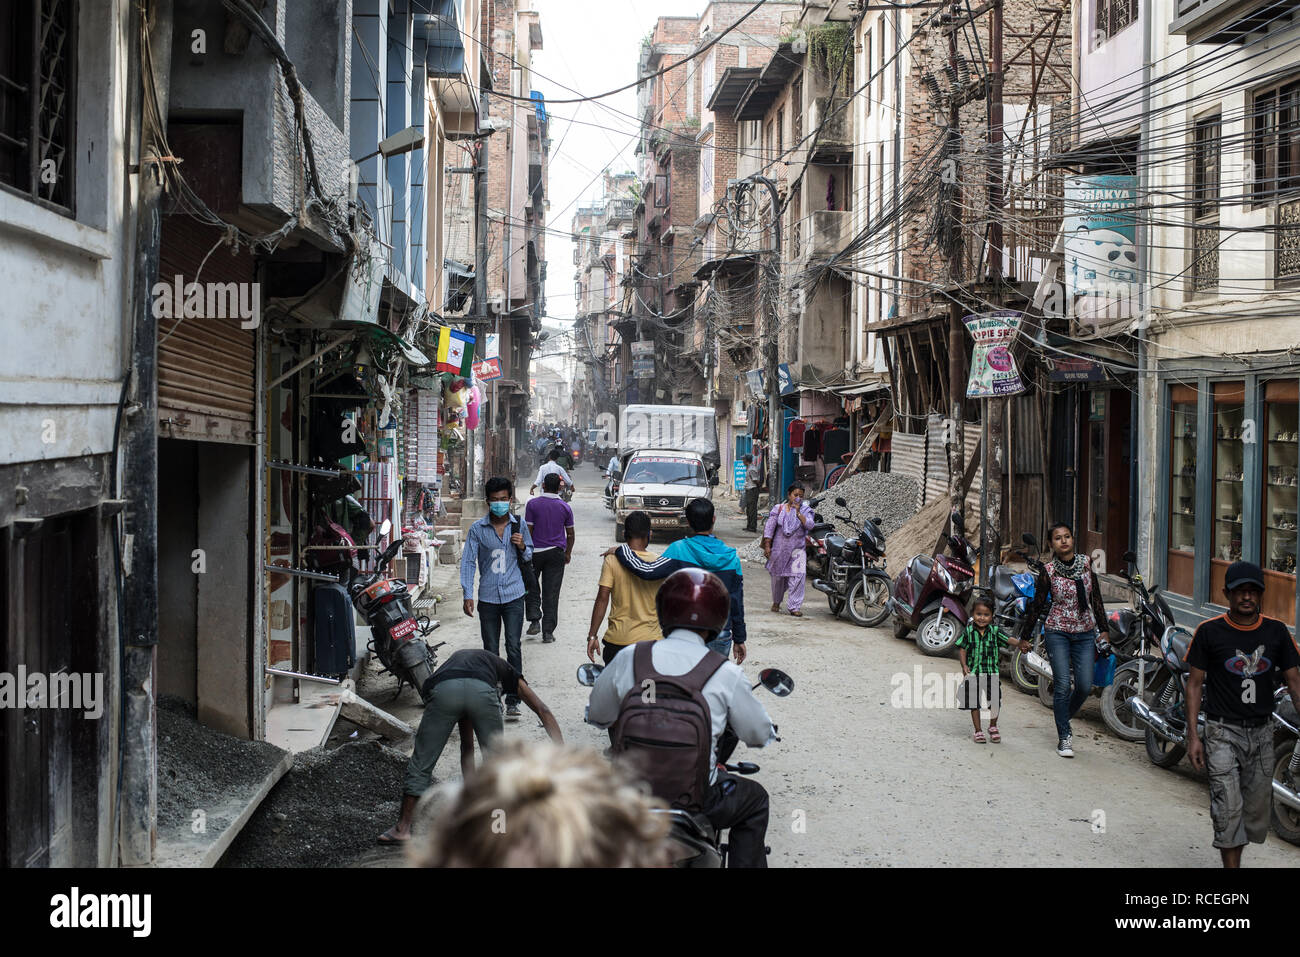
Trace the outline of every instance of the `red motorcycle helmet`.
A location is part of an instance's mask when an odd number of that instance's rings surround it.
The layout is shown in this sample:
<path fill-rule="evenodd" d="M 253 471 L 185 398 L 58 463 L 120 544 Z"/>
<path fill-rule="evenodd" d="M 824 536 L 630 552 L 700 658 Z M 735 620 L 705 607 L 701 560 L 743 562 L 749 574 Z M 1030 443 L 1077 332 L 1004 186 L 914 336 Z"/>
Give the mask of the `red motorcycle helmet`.
<path fill-rule="evenodd" d="M 730 610 L 730 596 L 725 585 L 715 574 L 696 568 L 678 570 L 667 577 L 656 594 L 656 612 L 662 632 L 666 635 L 676 627 L 708 632 L 708 641 L 714 638 L 726 627 Z"/>

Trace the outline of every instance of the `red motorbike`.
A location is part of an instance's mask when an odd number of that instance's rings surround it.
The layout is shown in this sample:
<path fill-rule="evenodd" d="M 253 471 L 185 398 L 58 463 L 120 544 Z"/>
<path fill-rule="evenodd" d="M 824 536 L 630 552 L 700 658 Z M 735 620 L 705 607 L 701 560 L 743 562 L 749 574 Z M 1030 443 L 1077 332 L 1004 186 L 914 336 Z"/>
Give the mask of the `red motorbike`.
<path fill-rule="evenodd" d="M 904 638 L 915 629 L 917 646 L 926 655 L 936 656 L 949 654 L 969 618 L 966 603 L 974 585 L 976 552 L 963 535 L 961 516 L 954 510 L 950 516 L 950 529 L 945 537 L 951 556 L 940 547 L 932 556 L 916 555 L 895 579 L 890 607 L 895 637 Z"/>

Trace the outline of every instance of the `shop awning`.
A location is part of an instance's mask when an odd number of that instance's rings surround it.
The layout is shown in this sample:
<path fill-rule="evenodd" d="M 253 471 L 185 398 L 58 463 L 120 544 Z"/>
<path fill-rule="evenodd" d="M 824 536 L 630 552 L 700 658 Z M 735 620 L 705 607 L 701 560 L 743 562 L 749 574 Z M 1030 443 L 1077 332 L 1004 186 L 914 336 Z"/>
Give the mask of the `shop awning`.
<path fill-rule="evenodd" d="M 341 320 L 338 325 L 343 328 L 353 329 L 359 332 L 369 332 L 372 336 L 391 348 L 396 348 L 410 365 L 418 367 L 429 365 L 431 361 L 428 357 L 411 343 L 380 325 L 363 321 Z"/>
<path fill-rule="evenodd" d="M 887 391 L 889 387 L 888 382 L 883 374 L 876 374 L 866 379 L 834 388 L 832 392 L 843 397 L 858 396 L 879 391 Z"/>

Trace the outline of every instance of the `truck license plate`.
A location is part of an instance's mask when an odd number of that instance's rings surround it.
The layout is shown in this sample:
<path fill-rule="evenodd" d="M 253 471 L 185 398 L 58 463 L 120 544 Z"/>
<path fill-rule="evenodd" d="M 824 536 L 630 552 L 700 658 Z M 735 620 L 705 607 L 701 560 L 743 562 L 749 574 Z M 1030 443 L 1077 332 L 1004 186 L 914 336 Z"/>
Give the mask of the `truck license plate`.
<path fill-rule="evenodd" d="M 680 520 L 675 517 L 654 517 L 652 520 L 652 526 L 676 526 L 680 524 Z"/>

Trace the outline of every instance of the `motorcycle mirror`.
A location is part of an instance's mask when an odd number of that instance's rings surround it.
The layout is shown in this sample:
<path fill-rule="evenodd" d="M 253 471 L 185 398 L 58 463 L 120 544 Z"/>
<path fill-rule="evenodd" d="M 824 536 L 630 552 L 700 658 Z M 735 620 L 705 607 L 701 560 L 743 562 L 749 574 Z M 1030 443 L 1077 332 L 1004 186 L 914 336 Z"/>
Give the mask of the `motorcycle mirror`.
<path fill-rule="evenodd" d="M 733 767 L 736 773 L 743 775 L 751 775 L 757 773 L 760 769 L 757 764 L 750 762 L 737 762 Z"/>
<path fill-rule="evenodd" d="M 379 534 L 381 538 L 387 536 L 390 532 L 392 528 L 392 522 L 386 517 L 380 527 Z"/>
<path fill-rule="evenodd" d="M 593 686 L 603 669 L 603 666 L 591 663 L 583 663 L 577 671 L 577 680 L 581 685 L 589 687 Z"/>
<path fill-rule="evenodd" d="M 879 527 L 883 525 L 882 518 L 876 517 L 871 520 L 873 524 Z"/>
<path fill-rule="evenodd" d="M 1122 557 L 1126 563 L 1132 563 L 1136 562 L 1136 556 L 1134 552 L 1130 550 L 1125 552 Z"/>
<path fill-rule="evenodd" d="M 776 696 L 781 697 L 788 696 L 793 690 L 794 684 L 792 678 L 778 669 L 769 668 L 760 672 L 760 684 Z"/>
<path fill-rule="evenodd" d="M 808 500 L 807 504 L 811 507 L 815 507 L 820 504 L 824 496 L 817 496 Z"/>
<path fill-rule="evenodd" d="M 846 507 L 849 505 L 844 497 L 838 497 L 834 500 L 835 504 L 841 507 Z"/>
<path fill-rule="evenodd" d="M 1022 536 L 1022 541 L 1027 545 L 1036 550 L 1039 550 L 1039 546 L 1035 537 L 1029 533 L 1024 533 Z"/>

